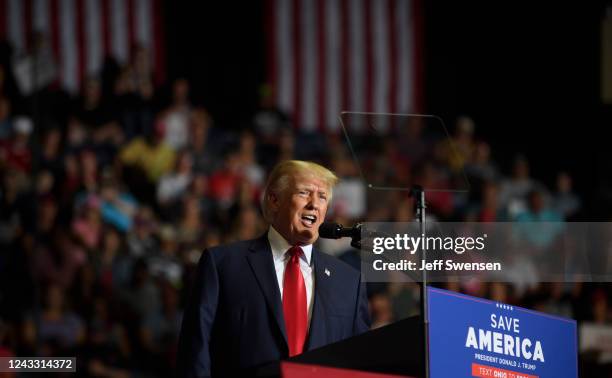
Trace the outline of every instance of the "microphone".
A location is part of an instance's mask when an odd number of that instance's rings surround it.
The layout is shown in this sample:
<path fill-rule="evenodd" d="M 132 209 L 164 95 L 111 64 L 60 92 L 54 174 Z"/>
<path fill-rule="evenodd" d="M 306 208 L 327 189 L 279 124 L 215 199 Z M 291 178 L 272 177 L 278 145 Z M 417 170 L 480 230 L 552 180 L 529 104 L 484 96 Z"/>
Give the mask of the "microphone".
<path fill-rule="evenodd" d="M 320 225 L 319 230 L 319 236 L 323 238 L 330 239 L 338 239 L 346 237 L 361 239 L 361 223 L 357 223 L 354 227 L 346 228 L 341 225 L 337 223 L 329 222 L 325 222 Z"/>

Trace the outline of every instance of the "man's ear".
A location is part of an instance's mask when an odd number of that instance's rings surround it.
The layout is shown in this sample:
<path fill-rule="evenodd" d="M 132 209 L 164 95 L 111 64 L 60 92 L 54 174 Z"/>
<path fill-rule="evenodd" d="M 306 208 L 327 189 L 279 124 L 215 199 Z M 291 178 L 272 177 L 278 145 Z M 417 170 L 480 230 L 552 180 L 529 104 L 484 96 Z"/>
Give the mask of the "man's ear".
<path fill-rule="evenodd" d="M 276 193 L 269 191 L 267 195 L 268 195 L 268 202 L 271 210 L 275 212 L 278 210 L 279 204 L 279 199 Z"/>

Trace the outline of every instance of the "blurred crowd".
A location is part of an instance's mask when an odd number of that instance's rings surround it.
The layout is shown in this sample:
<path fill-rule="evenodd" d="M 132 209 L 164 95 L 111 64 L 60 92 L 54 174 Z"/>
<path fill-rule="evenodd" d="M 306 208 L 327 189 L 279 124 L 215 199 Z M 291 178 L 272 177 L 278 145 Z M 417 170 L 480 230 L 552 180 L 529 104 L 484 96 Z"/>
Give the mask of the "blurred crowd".
<path fill-rule="evenodd" d="M 260 214 L 259 201 L 268 171 L 279 161 L 292 158 L 314 160 L 329 166 L 343 179 L 335 191 L 329 218 L 346 225 L 363 220 L 413 221 L 414 200 L 403 193 L 369 196 L 341 132 L 304 133 L 291 127 L 291 117 L 274 106 L 272 89 L 262 86 L 260 107 L 249 124 L 238 127 L 219 124 L 203 105 L 191 103 L 189 80 L 176 79 L 165 87 L 155 87 L 145 53 L 136 53 L 129 65 L 119 66 L 108 59 L 99 77 L 87 78 L 80 93 L 72 96 L 52 85 L 28 96 L 21 96 L 13 82 L 10 66 L 0 65 L 0 356 L 77 356 L 78 370 L 93 376 L 170 376 L 174 364 L 182 311 L 199 257 L 204 249 L 218 244 L 257 237 L 268 229 Z M 465 172 L 470 185 L 470 193 L 436 193 L 428 196 L 428 212 L 438 220 L 491 222 L 500 221 L 550 221 L 581 220 L 581 199 L 573 192 L 571 175 L 559 171 L 555 187 L 548 187 L 530 175 L 528 157 L 514 156 L 511 173 L 500 171 L 487 141 L 479 138 L 473 119 L 461 115 L 450 129 L 456 153 L 447 156 L 449 170 Z M 508 283 L 470 285 L 448 284 L 451 289 L 598 324 L 610 322 L 609 291 L 595 285 L 535 284 L 519 292 Z M 374 328 L 419 312 L 417 284 L 370 285 L 369 296 Z M 375 163 L 392 173 L 416 171 L 411 149 L 403 148 L 393 136 Z M 358 267 L 358 256 L 343 242 L 326 242 L 320 247 Z M 437 167 L 420 166 L 414 174 L 435 181 L 446 177 Z M 412 175 L 399 176 L 402 185 L 409 185 Z"/>

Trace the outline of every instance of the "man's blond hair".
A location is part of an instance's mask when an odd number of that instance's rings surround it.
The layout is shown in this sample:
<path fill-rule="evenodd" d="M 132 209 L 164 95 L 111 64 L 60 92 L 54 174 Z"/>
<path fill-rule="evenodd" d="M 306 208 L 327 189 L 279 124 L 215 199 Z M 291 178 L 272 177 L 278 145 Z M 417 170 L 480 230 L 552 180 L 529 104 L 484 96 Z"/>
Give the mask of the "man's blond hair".
<path fill-rule="evenodd" d="M 274 192 L 278 196 L 282 195 L 288 188 L 291 178 L 297 176 L 313 176 L 323 181 L 329 187 L 328 202 L 332 200 L 333 188 L 339 180 L 337 176 L 330 170 L 316 163 L 308 161 L 292 160 L 286 160 L 277 164 L 269 175 L 264 192 L 262 202 L 262 210 L 265 221 L 272 223 L 272 215 L 270 209 L 270 194 Z"/>

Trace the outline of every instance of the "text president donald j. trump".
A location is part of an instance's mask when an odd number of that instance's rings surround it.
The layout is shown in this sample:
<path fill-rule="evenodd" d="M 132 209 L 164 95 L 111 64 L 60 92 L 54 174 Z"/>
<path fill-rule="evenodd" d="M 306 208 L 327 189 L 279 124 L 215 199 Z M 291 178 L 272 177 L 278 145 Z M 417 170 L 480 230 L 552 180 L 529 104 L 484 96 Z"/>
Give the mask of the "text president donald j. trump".
<path fill-rule="evenodd" d="M 186 307 L 179 342 L 178 375 L 184 377 L 248 375 L 258 366 L 294 355 L 367 331 L 370 327 L 365 287 L 361 282 L 359 272 L 340 261 L 313 248 L 313 243 L 318 239 L 318 228 L 324 220 L 337 178 L 331 171 L 315 163 L 291 160 L 279 163 L 269 175 L 262 204 L 264 217 L 270 225 L 268 232 L 257 239 L 211 248 L 203 253 L 198 266 L 197 277 Z"/>

